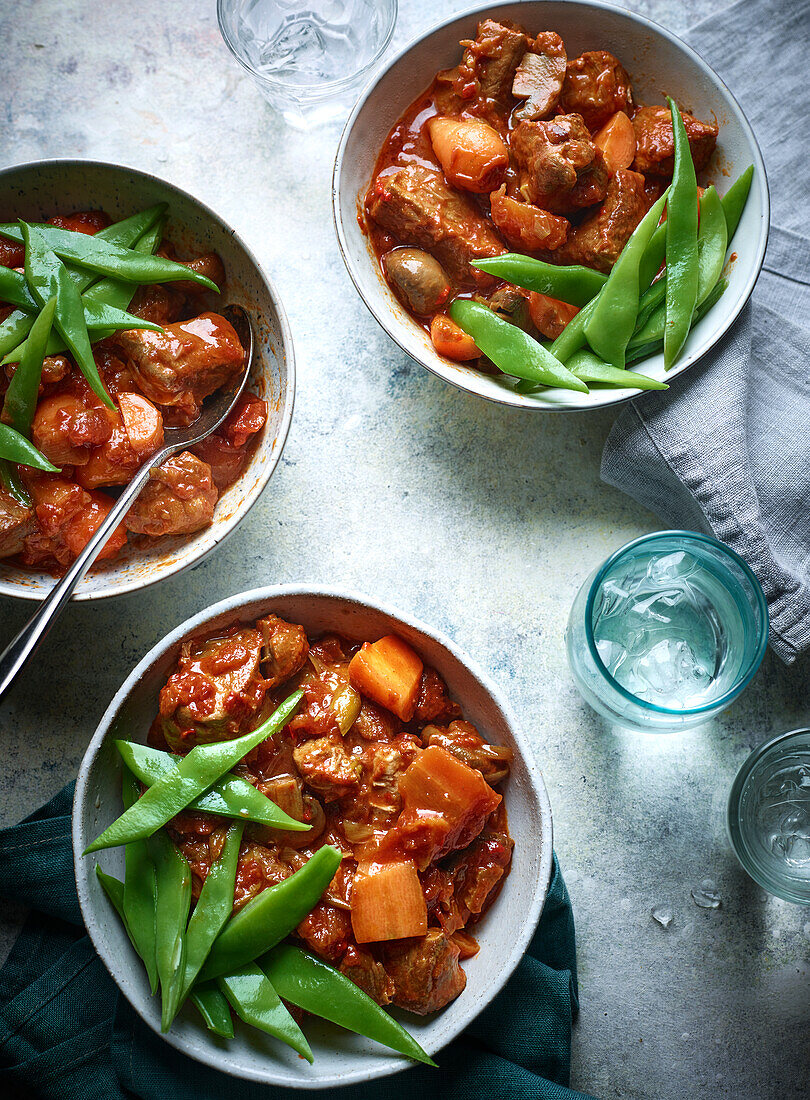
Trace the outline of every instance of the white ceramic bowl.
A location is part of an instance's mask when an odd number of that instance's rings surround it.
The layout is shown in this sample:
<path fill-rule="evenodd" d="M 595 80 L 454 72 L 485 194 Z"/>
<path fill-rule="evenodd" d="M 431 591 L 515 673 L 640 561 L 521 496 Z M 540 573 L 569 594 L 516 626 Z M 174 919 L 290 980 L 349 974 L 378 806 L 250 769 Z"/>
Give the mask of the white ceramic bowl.
<path fill-rule="evenodd" d="M 716 117 L 720 130 L 718 150 L 706 173 L 722 194 L 741 171 L 754 163 L 755 180 L 733 245 L 737 258 L 728 270 L 729 286 L 722 298 L 692 330 L 678 366 L 666 374 L 661 354 L 638 364 L 639 372 L 669 382 L 707 353 L 730 327 L 751 294 L 764 258 L 769 222 L 769 202 L 764 163 L 753 132 L 731 92 L 698 54 L 671 32 L 640 15 L 598 2 L 538 2 L 477 4 L 471 12 L 451 18 L 417 39 L 390 61 L 365 90 L 348 119 L 338 148 L 333 179 L 333 210 L 339 244 L 351 278 L 372 314 L 400 347 L 430 371 L 459 388 L 497 402 L 530 409 L 555 410 L 589 409 L 615 404 L 638 394 L 638 390 L 595 389 L 587 395 L 553 388 L 534 395 L 516 394 L 503 376 L 489 376 L 438 355 L 426 333 L 403 308 L 382 277 L 376 257 L 357 219 L 383 142 L 403 111 L 432 81 L 437 71 L 456 65 L 461 57 L 460 39 L 475 37 L 477 23 L 487 15 L 516 20 L 533 33 L 550 29 L 560 33 L 572 58 L 589 49 L 605 49 L 615 54 L 628 70 L 637 99 L 644 104 L 662 103 L 667 93 L 700 119 Z"/>
<path fill-rule="evenodd" d="M 273 286 L 250 250 L 233 230 L 208 207 L 184 191 L 152 175 L 127 167 L 91 161 L 49 160 L 13 166 L 0 171 L 0 221 L 23 217 L 30 220 L 91 208 L 105 210 L 115 221 L 162 200 L 170 204 L 169 236 L 183 254 L 216 250 L 224 262 L 227 280 L 222 303 L 243 305 L 252 316 L 256 341 L 250 387 L 268 402 L 269 417 L 246 469 L 238 481 L 220 496 L 211 526 L 194 534 L 129 543 L 115 559 L 101 562 L 80 582 L 73 599 L 92 600 L 132 592 L 164 579 L 198 562 L 238 526 L 264 489 L 280 457 L 292 417 L 295 379 L 293 345 L 285 311 Z M 55 582 L 50 574 L 20 569 L 0 558 L 0 594 L 41 601 Z"/>
<path fill-rule="evenodd" d="M 77 888 L 85 924 L 99 954 L 124 995 L 150 1028 L 160 1032 L 159 999 L 150 997 L 145 973 L 94 874 L 95 855 L 83 859 L 79 853 L 121 813 L 119 758 L 112 741 L 117 737 L 144 740 L 156 710 L 158 693 L 178 655 L 183 637 L 240 620 L 249 622 L 271 610 L 315 634 L 332 629 L 356 640 L 373 640 L 395 630 L 441 673 L 468 719 L 491 741 L 513 747 L 516 760 L 505 790 L 509 822 L 515 845 L 512 869 L 499 896 L 475 932 L 482 950 L 464 964 L 468 979 L 465 991 L 446 1010 L 427 1018 L 395 1012 L 431 1055 L 460 1033 L 502 987 L 521 958 L 534 931 L 546 897 L 552 862 L 551 810 L 543 779 L 497 687 L 467 659 L 453 642 L 410 617 L 350 594 L 324 589 L 279 586 L 254 590 L 226 599 L 183 623 L 150 651 L 126 680 L 104 715 L 81 764 L 75 791 L 72 828 Z M 394 1073 L 412 1064 L 374 1043 L 311 1017 L 304 1027 L 316 1060 L 311 1067 L 288 1048 L 253 1029 L 237 1026 L 235 1039 L 226 1043 L 208 1034 L 192 1008 L 185 1007 L 164 1039 L 178 1050 L 221 1071 L 254 1081 L 305 1089 L 338 1086 Z M 98 853 L 103 870 L 123 878 L 123 848 Z"/>

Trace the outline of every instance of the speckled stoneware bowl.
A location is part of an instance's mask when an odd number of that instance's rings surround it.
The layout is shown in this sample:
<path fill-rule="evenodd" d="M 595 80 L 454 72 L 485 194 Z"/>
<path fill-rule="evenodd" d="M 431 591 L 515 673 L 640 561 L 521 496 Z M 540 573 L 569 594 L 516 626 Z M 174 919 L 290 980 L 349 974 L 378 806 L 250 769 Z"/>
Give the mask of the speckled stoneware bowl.
<path fill-rule="evenodd" d="M 131 541 L 114 560 L 99 563 L 78 585 L 74 600 L 100 599 L 141 589 L 193 565 L 234 531 L 264 489 L 280 457 L 292 417 L 295 379 L 293 344 L 285 312 L 274 287 L 245 243 L 218 215 L 188 193 L 156 177 L 131 168 L 92 161 L 50 160 L 14 166 L 0 171 L 0 221 L 22 217 L 33 221 L 72 210 L 102 209 L 117 221 L 157 202 L 168 202 L 170 217 L 168 235 L 183 255 L 215 250 L 224 262 L 227 278 L 222 304 L 241 304 L 251 313 L 256 339 L 251 387 L 268 402 L 269 418 L 243 476 L 220 496 L 211 526 L 191 535 Z M 55 582 L 49 574 L 22 570 L 0 559 L 0 594 L 41 601 Z"/>
<path fill-rule="evenodd" d="M 159 999 L 150 997 L 145 973 L 95 876 L 95 855 L 83 859 L 79 853 L 122 812 L 120 793 L 120 763 L 113 739 L 144 740 L 157 708 L 157 695 L 178 655 L 183 638 L 238 621 L 249 622 L 270 611 L 304 626 L 312 634 L 334 630 L 356 640 L 374 640 L 392 631 L 401 635 L 442 675 L 470 721 L 491 741 L 513 747 L 516 760 L 505 790 L 511 832 L 516 840 L 512 867 L 502 891 L 476 931 L 482 950 L 464 964 L 468 979 L 465 991 L 446 1010 L 427 1018 L 394 1011 L 429 1053 L 434 1054 L 461 1032 L 503 986 L 524 953 L 538 921 L 546 897 L 552 862 L 552 826 L 549 800 L 540 771 L 499 690 L 451 641 L 413 618 L 346 592 L 278 585 L 230 597 L 183 623 L 148 653 L 116 694 L 89 746 L 78 775 L 73 811 L 73 839 L 77 887 L 85 924 L 99 954 L 124 995 L 149 1026 L 160 1032 Z M 310 1017 L 303 1026 L 316 1058 L 312 1067 L 282 1044 L 257 1031 L 238 1025 L 233 1041 L 219 1040 L 206 1031 L 192 1007 L 185 1007 L 164 1039 L 177 1049 L 214 1068 L 249 1080 L 303 1089 L 338 1086 L 398 1072 L 412 1063 L 371 1042 Z M 123 878 L 123 848 L 102 851 L 97 857 L 105 871 Z"/>
<path fill-rule="evenodd" d="M 737 259 L 728 265 L 729 286 L 722 298 L 692 330 L 678 365 L 667 374 L 660 354 L 638 365 L 639 372 L 669 382 L 710 351 L 732 324 L 752 292 L 764 258 L 769 222 L 769 201 L 764 164 L 753 132 L 731 92 L 695 51 L 669 31 L 640 15 L 597 2 L 542 2 L 476 4 L 474 10 L 440 24 L 401 51 L 370 83 L 349 117 L 338 148 L 333 179 L 333 205 L 336 230 L 344 260 L 359 293 L 379 323 L 403 349 L 426 368 L 457 387 L 490 400 L 527 409 L 562 410 L 590 409 L 618 403 L 638 394 L 638 390 L 594 389 L 587 395 L 553 388 L 534 395 L 517 394 L 503 376 L 487 376 L 464 364 L 453 362 L 437 354 L 425 330 L 404 310 L 381 275 L 378 262 L 357 218 L 377 159 L 389 130 L 408 106 L 430 84 L 437 71 L 456 65 L 461 57 L 459 39 L 474 38 L 478 22 L 487 15 L 519 21 L 532 34 L 551 29 L 561 34 L 571 58 L 591 49 L 605 49 L 615 54 L 628 70 L 638 101 L 647 104 L 663 103 L 667 93 L 698 118 L 716 118 L 720 128 L 718 148 L 706 174 L 722 195 L 732 180 L 752 162 L 756 177 L 733 246 Z"/>

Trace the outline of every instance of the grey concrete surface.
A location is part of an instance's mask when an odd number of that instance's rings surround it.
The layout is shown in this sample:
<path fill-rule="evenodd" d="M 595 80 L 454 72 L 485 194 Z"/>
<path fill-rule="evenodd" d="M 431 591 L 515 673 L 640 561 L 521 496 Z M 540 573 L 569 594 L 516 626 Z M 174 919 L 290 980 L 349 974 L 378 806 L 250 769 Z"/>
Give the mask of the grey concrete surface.
<path fill-rule="evenodd" d="M 496 407 L 454 391 L 407 359 L 379 329 L 358 298 L 339 259 L 330 212 L 330 175 L 338 124 L 312 135 L 286 130 L 231 58 L 218 36 L 213 1 L 25 0 L 0 6 L 0 110 L 3 164 L 56 155 L 107 159 L 148 169 L 190 190 L 234 223 L 275 278 L 289 311 L 299 363 L 295 418 L 282 462 L 258 506 L 226 545 L 196 569 L 145 593 L 98 605 L 69 607 L 36 665 L 23 676 L 0 711 L 0 818 L 10 824 L 38 806 L 72 778 L 102 710 L 133 663 L 175 623 L 223 596 L 261 584 L 289 581 L 344 583 L 413 612 L 449 633 L 502 683 L 531 738 L 554 806 L 556 842 L 577 918 L 582 1008 L 575 1034 L 572 1085 L 605 1100 L 690 1100 L 694 1097 L 795 1100 L 810 1095 L 810 911 L 768 898 L 740 870 L 725 838 L 722 812 L 733 775 L 750 749 L 773 733 L 807 722 L 808 660 L 787 670 L 769 655 L 748 691 L 721 719 L 687 734 L 656 739 L 611 733 L 580 701 L 566 666 L 562 632 L 578 584 L 612 548 L 659 525 L 653 516 L 598 481 L 600 453 L 614 413 L 542 416 Z M 722 4 L 714 0 L 652 0 L 632 6 L 678 30 Z M 394 46 L 464 4 L 403 0 Z M 32 607 L 0 599 L 0 638 L 21 626 Z M 715 880 L 723 903 L 717 910 L 699 909 L 689 894 L 705 877 Z M 670 906 L 674 919 L 666 930 L 650 917 L 654 905 Z M 3 930 L 7 945 L 19 913 L 7 910 Z"/>

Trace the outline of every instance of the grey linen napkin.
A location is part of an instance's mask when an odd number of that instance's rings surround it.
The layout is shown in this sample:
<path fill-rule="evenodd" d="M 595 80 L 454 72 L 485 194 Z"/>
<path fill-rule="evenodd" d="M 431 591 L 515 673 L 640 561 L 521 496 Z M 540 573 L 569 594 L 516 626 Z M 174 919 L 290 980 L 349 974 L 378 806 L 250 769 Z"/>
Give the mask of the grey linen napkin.
<path fill-rule="evenodd" d="M 771 229 L 764 267 L 751 301 L 720 345 L 706 358 L 674 381 L 669 391 L 652 392 L 626 405 L 608 437 L 602 461 L 602 478 L 644 504 L 670 526 L 704 531 L 732 547 L 749 563 L 762 585 L 769 604 L 772 648 L 788 664 L 810 646 L 810 312 L 810 79 L 810 0 L 741 0 L 697 25 L 684 37 L 731 87 L 753 127 L 765 158 L 772 203 Z"/>

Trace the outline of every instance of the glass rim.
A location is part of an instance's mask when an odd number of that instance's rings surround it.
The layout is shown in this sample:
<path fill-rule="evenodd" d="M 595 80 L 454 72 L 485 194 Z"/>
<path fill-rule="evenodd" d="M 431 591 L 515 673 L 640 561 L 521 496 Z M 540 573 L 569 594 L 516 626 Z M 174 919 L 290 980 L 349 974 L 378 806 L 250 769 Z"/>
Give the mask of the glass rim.
<path fill-rule="evenodd" d="M 396 25 L 398 12 L 398 0 L 391 0 L 391 12 L 389 24 L 377 49 L 368 62 L 350 75 L 332 80 L 292 85 L 288 82 L 271 77 L 257 71 L 239 52 L 225 24 L 223 12 L 228 0 L 217 0 L 217 21 L 222 39 L 233 56 L 243 69 L 260 82 L 271 85 L 274 90 L 287 91 L 294 89 L 309 91 L 316 89 L 323 90 L 325 94 L 348 87 L 362 77 L 375 65 L 389 45 Z"/>
<path fill-rule="evenodd" d="M 746 841 L 739 819 L 739 812 L 743 792 L 756 766 L 772 749 L 797 737 L 810 734 L 810 727 L 804 726 L 780 733 L 752 750 L 738 769 L 732 784 L 726 807 L 726 828 L 730 844 L 740 864 L 749 876 L 760 886 L 769 893 L 793 904 L 810 905 L 810 894 L 802 895 L 792 892 L 770 874 L 767 868 L 758 860 Z"/>
<path fill-rule="evenodd" d="M 768 641 L 770 626 L 767 602 L 760 583 L 748 564 L 733 550 L 713 537 L 697 532 L 674 529 L 670 529 L 643 535 L 617 549 L 602 563 L 590 585 L 585 608 L 585 636 L 589 651 L 598 671 L 623 698 L 653 713 L 670 716 L 689 716 L 719 710 L 732 701 L 748 684 L 756 672 L 763 658 Z M 682 708 L 665 707 L 643 700 L 622 686 L 607 669 L 598 651 L 593 633 L 593 610 L 597 591 L 609 570 L 630 551 L 643 544 L 647 544 L 674 537 L 705 544 L 718 550 L 739 566 L 751 584 L 764 624 L 758 644 L 744 673 L 738 679 L 737 683 L 722 695 L 696 707 Z"/>

